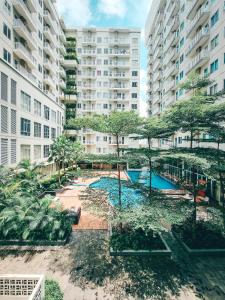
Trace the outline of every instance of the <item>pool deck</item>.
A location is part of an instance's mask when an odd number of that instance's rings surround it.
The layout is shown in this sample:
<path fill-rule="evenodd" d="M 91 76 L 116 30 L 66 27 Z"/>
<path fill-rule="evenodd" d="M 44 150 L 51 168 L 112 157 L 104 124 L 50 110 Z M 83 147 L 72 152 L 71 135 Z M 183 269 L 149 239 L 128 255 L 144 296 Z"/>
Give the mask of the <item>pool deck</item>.
<path fill-rule="evenodd" d="M 108 225 L 106 220 L 100 217 L 89 212 L 85 208 L 83 204 L 82 195 L 89 185 L 98 180 L 102 177 L 108 177 L 117 178 L 117 171 L 97 171 L 95 172 L 90 172 L 90 177 L 79 177 L 75 184 L 67 186 L 61 191 L 56 194 L 56 197 L 60 199 L 64 209 L 69 209 L 72 207 L 81 207 L 81 216 L 78 225 L 73 225 L 73 230 L 108 230 Z M 122 171 L 121 174 L 121 179 L 128 180 L 126 173 Z"/>

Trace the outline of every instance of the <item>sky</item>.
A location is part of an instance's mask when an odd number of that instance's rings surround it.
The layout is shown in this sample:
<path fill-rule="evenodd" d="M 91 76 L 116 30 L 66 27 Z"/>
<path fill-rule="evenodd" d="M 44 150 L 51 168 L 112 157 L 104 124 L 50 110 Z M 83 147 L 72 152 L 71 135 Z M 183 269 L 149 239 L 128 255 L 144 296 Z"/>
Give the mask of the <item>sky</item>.
<path fill-rule="evenodd" d="M 146 100 L 146 79 L 147 57 L 147 52 L 144 43 L 144 27 L 146 18 L 151 5 L 152 0 L 57 0 L 57 5 L 60 16 L 63 16 L 65 23 L 68 27 L 78 26 L 99 27 L 112 27 L 141 28 L 141 71 L 140 75 L 141 79 L 141 87 L 140 112 L 142 116 L 146 116 L 147 107 Z"/>

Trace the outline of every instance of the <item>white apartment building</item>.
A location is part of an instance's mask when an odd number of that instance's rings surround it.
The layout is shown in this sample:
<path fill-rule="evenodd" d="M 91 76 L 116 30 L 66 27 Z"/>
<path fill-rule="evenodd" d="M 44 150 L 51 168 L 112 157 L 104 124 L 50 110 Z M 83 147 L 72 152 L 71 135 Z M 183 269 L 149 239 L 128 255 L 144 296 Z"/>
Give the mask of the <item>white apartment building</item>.
<path fill-rule="evenodd" d="M 136 29 L 86 28 L 76 28 L 75 33 L 77 45 L 77 55 L 79 62 L 77 72 L 77 116 L 81 116 L 95 114 L 108 114 L 112 111 L 116 110 L 121 111 L 128 111 L 132 110 L 139 111 L 140 83 L 140 30 Z M 84 129 L 78 135 L 79 140 L 85 145 L 86 152 L 91 153 L 100 154 L 111 153 L 115 152 L 116 142 L 112 137 L 105 134 L 95 132 L 89 129 Z M 126 147 L 137 146 L 138 143 L 124 136 L 120 141 L 121 147 Z"/>
<path fill-rule="evenodd" d="M 174 102 L 185 98 L 185 91 L 179 88 L 179 84 L 189 75 L 191 71 L 195 71 L 202 75 L 209 75 L 211 80 L 216 80 L 210 88 L 211 93 L 225 89 L 225 1 L 221 0 L 153 0 L 151 8 L 146 22 L 145 31 L 145 39 L 148 52 L 148 89 L 149 111 L 149 115 L 158 115 Z M 184 142 L 182 139 L 182 133 L 174 138 L 173 144 L 182 146 Z"/>
<path fill-rule="evenodd" d="M 23 159 L 29 159 L 33 162 L 40 162 L 45 161 L 48 157 L 50 145 L 53 139 L 62 133 L 64 118 L 64 106 L 61 102 L 62 90 L 65 86 L 65 72 L 64 67 L 67 67 L 70 61 L 63 58 L 66 53 L 65 45 L 66 41 L 64 32 L 65 28 L 64 24 L 60 21 L 55 7 L 54 0 L 0 0 L 0 113 L 1 117 L 0 132 L 0 164 L 13 166 Z"/>

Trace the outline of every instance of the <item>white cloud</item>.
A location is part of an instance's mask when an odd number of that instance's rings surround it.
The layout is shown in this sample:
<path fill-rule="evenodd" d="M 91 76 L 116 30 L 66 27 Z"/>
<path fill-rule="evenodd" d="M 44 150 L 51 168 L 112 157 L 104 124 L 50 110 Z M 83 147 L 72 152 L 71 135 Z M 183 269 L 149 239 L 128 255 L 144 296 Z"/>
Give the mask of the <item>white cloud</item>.
<path fill-rule="evenodd" d="M 127 5 L 125 0 L 99 0 L 98 8 L 99 12 L 105 14 L 109 16 L 116 16 L 121 18 L 124 17 L 127 11 Z"/>
<path fill-rule="evenodd" d="M 75 26 L 84 26 L 88 25 L 92 18 L 91 8 L 90 7 L 90 0 L 61 0 L 57 0 L 57 6 L 59 13 L 59 15 L 62 15 L 66 24 L 68 27 Z"/>

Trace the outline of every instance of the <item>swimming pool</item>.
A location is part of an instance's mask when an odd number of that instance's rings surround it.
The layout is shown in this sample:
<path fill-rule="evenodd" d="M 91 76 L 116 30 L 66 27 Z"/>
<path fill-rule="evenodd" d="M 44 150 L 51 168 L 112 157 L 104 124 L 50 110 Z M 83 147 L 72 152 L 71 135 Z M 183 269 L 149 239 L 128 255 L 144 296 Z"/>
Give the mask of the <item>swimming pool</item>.
<path fill-rule="evenodd" d="M 101 177 L 101 179 L 91 184 L 90 187 L 92 188 L 105 190 L 108 193 L 110 202 L 113 206 L 118 204 L 118 180 L 115 178 L 105 177 Z M 128 186 L 126 181 L 122 180 L 121 198 L 122 204 L 123 206 L 127 206 L 137 204 L 143 201 L 145 198 L 141 192 L 141 191 Z"/>
<path fill-rule="evenodd" d="M 152 187 L 158 189 L 162 190 L 166 189 L 170 189 L 175 190 L 179 188 L 174 184 L 166 179 L 154 173 L 153 172 L 151 177 L 152 179 Z M 147 171 L 128 171 L 127 173 L 132 183 L 140 183 L 146 186 L 149 186 L 149 172 Z"/>
<path fill-rule="evenodd" d="M 90 187 L 96 189 L 101 189 L 107 192 L 109 196 L 109 200 L 112 205 L 118 205 L 118 180 L 115 178 L 105 177 L 101 177 L 99 180 L 91 184 Z M 130 187 L 128 182 L 122 179 L 122 186 L 121 195 L 122 205 L 125 206 L 136 205 L 144 201 L 145 198 L 141 191 L 141 190 L 131 187 Z M 149 177 L 149 173 L 146 171 L 128 171 L 127 173 L 132 183 L 140 183 L 148 186 Z M 156 174 L 152 174 L 152 187 L 159 189 L 177 189 L 177 187 L 173 184 L 160 176 Z"/>

